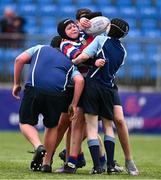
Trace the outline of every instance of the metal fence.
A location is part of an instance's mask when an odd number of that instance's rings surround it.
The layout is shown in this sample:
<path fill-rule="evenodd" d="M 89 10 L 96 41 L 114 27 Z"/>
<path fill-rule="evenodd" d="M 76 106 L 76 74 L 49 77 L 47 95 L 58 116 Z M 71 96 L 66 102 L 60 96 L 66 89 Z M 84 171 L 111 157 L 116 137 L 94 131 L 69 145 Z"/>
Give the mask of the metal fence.
<path fill-rule="evenodd" d="M 136 89 L 140 89 L 144 87 L 151 88 L 154 90 L 161 91 L 161 38 L 130 38 L 126 37 L 123 43 L 127 51 L 127 57 L 124 66 L 120 70 L 116 76 L 116 79 L 121 87 Z M 10 84 L 13 82 L 13 69 L 15 57 L 26 49 L 37 44 L 49 44 L 51 40 L 52 36 L 44 35 L 28 35 L 24 36 L 16 34 L 0 34 L 0 81 L 2 85 L 7 83 Z M 25 70 L 21 80 L 24 81 L 26 72 Z"/>

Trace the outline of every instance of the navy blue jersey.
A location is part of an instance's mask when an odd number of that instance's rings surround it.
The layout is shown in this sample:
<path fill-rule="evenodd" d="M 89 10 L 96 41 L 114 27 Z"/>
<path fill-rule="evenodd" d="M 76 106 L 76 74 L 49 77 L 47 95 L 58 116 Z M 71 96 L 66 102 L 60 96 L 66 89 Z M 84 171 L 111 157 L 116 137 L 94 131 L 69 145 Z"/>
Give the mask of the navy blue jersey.
<path fill-rule="evenodd" d="M 71 75 L 73 66 L 72 65 L 70 60 L 62 53 L 58 50 L 49 46 L 35 46 L 36 50 L 34 52 L 31 57 L 30 66 L 28 77 L 26 84 L 26 85 L 36 87 L 51 93 L 64 91 L 66 88 L 67 82 Z M 27 51 L 25 52 L 29 52 L 31 51 Z"/>
<path fill-rule="evenodd" d="M 87 78 L 90 78 L 96 80 L 100 83 L 107 87 L 114 87 L 114 81 L 116 72 L 118 71 L 121 65 L 123 65 L 126 54 L 126 52 L 123 46 L 119 40 L 114 38 L 111 38 L 103 36 L 97 36 L 93 42 L 82 52 L 84 52 L 90 56 L 98 55 L 97 56 L 98 58 L 102 58 L 106 60 L 106 62 L 105 66 L 101 68 L 95 73 L 94 72 L 96 71 L 97 67 L 95 67 L 89 70 L 89 72 L 87 76 Z"/>

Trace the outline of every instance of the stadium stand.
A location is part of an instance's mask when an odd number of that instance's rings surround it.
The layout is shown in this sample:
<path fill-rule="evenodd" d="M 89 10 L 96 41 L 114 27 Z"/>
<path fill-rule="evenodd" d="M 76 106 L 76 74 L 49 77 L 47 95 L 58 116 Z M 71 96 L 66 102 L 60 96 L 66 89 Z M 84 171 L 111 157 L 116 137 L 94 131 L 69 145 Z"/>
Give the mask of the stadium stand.
<path fill-rule="evenodd" d="M 12 7 L 18 14 L 25 17 L 27 22 L 25 28 L 29 39 L 26 40 L 26 48 L 41 42 L 45 43 L 49 43 L 49 37 L 57 34 L 56 30 L 56 26 L 59 21 L 64 18 L 68 17 L 75 18 L 75 13 L 78 8 L 85 7 L 89 8 L 94 11 L 102 11 L 103 15 L 109 18 L 117 17 L 121 17 L 125 19 L 129 22 L 130 26 L 130 31 L 128 36 L 125 40 L 125 43 L 128 54 L 126 62 L 124 67 L 118 72 L 119 76 L 119 79 L 124 80 L 128 78 L 139 81 L 140 79 L 140 84 L 144 84 L 144 78 L 155 79 L 156 81 L 158 74 L 159 76 L 157 65 L 161 60 L 159 59 L 161 52 L 160 42 L 161 32 L 161 24 L 160 20 L 161 16 L 161 0 L 44 0 L 23 0 L 25 1 L 17 0 L 0 0 L 0 14 L 1 18 L 4 7 L 8 6 Z M 0 74 L 4 73 L 3 72 L 4 66 L 6 66 L 6 61 L 9 65 L 9 74 L 13 76 L 13 71 L 12 62 L 15 57 L 22 49 L 15 50 L 10 48 L 6 49 L 0 48 Z M 0 38 L 4 38 L 1 35 L 0 33 Z M 34 38 L 37 36 L 39 38 Z"/>

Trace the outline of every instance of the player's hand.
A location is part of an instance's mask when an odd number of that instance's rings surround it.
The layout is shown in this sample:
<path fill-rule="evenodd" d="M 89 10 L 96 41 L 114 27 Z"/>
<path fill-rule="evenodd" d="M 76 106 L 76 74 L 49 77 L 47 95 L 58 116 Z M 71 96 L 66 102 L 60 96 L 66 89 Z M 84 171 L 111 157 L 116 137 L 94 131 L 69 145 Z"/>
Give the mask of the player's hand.
<path fill-rule="evenodd" d="M 104 66 L 106 61 L 103 59 L 97 59 L 95 62 L 95 66 L 98 67 L 103 67 Z"/>
<path fill-rule="evenodd" d="M 68 113 L 70 117 L 70 121 L 75 120 L 79 117 L 78 116 L 77 106 L 75 106 L 71 104 L 69 107 L 68 112 Z"/>
<path fill-rule="evenodd" d="M 85 29 L 86 28 L 90 28 L 91 27 L 91 23 L 90 20 L 84 17 L 82 17 L 79 22 L 80 22 L 81 26 Z"/>
<path fill-rule="evenodd" d="M 14 85 L 13 87 L 12 94 L 16 99 L 20 99 L 20 98 L 19 94 L 21 90 L 21 86 L 19 85 Z"/>

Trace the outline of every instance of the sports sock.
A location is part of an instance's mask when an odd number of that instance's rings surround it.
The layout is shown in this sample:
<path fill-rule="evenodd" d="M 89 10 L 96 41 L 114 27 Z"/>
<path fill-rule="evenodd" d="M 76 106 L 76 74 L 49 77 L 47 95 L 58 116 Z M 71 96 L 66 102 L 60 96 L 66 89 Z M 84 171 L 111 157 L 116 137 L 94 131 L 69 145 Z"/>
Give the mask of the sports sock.
<path fill-rule="evenodd" d="M 77 160 L 80 161 L 84 160 L 85 158 L 84 157 L 84 153 L 82 151 L 78 156 Z"/>
<path fill-rule="evenodd" d="M 88 143 L 88 145 L 90 152 L 93 162 L 94 168 L 99 168 L 100 167 L 99 152 L 99 143 L 98 139 L 92 139 L 87 141 Z"/>
<path fill-rule="evenodd" d="M 77 157 L 73 156 L 69 156 L 68 158 L 68 162 L 69 162 L 75 165 L 77 164 Z"/>
<path fill-rule="evenodd" d="M 114 165 L 114 156 L 115 142 L 115 138 L 107 135 L 105 135 L 104 138 L 104 144 L 106 152 L 107 158 L 107 165 L 115 166 Z"/>
<path fill-rule="evenodd" d="M 99 157 L 101 165 L 105 165 L 104 164 L 106 161 L 105 155 L 104 155 L 100 157 Z"/>

